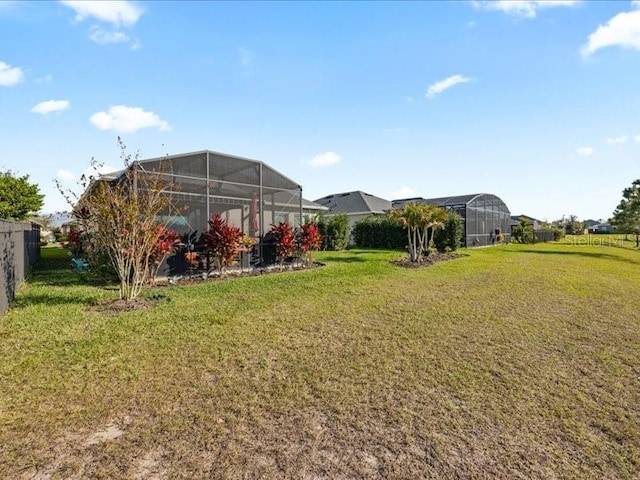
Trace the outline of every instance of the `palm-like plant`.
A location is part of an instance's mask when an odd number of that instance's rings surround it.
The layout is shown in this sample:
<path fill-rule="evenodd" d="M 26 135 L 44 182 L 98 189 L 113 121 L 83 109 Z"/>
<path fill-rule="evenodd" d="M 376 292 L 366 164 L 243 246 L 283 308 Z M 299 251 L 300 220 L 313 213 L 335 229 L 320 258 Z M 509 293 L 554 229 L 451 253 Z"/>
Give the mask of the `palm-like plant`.
<path fill-rule="evenodd" d="M 429 248 L 434 230 L 442 228 L 447 217 L 447 212 L 443 209 L 429 204 L 409 203 L 401 209 L 394 209 L 389 212 L 390 217 L 398 222 L 403 228 L 407 230 L 407 235 L 409 250 L 409 260 L 412 262 L 419 262 L 422 258 L 423 252 Z"/>

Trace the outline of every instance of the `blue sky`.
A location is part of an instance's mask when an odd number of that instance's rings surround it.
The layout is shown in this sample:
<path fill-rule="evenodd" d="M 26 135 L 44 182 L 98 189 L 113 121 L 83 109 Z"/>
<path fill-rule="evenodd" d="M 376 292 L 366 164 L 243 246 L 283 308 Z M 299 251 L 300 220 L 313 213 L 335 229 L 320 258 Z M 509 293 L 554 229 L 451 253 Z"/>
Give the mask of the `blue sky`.
<path fill-rule="evenodd" d="M 207 149 L 262 160 L 303 185 L 305 198 L 314 199 L 331 193 L 360 190 L 389 199 L 413 196 L 433 197 L 478 192 L 496 193 L 513 212 L 550 220 L 572 213 L 582 218 L 608 218 L 621 197 L 621 191 L 640 175 L 640 1 L 398 2 L 68 2 L 0 2 L 0 168 L 29 175 L 45 195 L 45 212 L 68 209 L 52 182 L 57 177 L 71 187 L 93 158 L 119 169 L 117 135 L 142 158 Z"/>

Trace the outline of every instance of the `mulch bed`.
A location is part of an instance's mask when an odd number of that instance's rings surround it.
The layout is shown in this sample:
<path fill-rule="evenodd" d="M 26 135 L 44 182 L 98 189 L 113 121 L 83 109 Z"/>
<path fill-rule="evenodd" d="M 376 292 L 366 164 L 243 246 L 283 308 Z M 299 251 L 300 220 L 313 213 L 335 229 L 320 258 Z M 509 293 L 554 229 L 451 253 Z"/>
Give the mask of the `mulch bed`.
<path fill-rule="evenodd" d="M 115 314 L 137 310 L 145 310 L 151 308 L 156 305 L 157 300 L 143 297 L 140 297 L 127 301 L 121 299 L 101 301 L 87 307 L 87 311 L 92 313 L 109 314 Z"/>
<path fill-rule="evenodd" d="M 428 257 L 424 257 L 418 262 L 410 262 L 407 257 L 399 260 L 392 260 L 391 263 L 397 266 L 408 268 L 415 268 L 428 267 L 440 262 L 452 260 L 458 258 L 466 256 L 455 252 L 451 252 L 445 253 L 433 252 Z"/>

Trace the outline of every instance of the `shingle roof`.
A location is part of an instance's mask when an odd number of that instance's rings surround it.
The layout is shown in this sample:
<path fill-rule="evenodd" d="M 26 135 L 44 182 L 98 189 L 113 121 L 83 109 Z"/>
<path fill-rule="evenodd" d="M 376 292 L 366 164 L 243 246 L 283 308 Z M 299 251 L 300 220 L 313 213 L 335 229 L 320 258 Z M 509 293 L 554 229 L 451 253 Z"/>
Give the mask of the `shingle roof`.
<path fill-rule="evenodd" d="M 533 217 L 531 217 L 527 215 L 511 215 L 511 220 L 517 223 L 519 223 L 520 218 L 524 217 L 525 219 L 531 223 L 532 223 L 536 222 L 541 224 L 545 222 L 540 220 Z"/>
<path fill-rule="evenodd" d="M 342 213 L 351 214 L 381 214 L 391 209 L 392 205 L 390 201 L 372 195 L 361 191 L 348 192 L 332 194 L 315 200 L 314 202 L 323 205 L 329 209 L 328 214 Z"/>
<path fill-rule="evenodd" d="M 419 197 L 403 199 L 393 200 L 393 208 L 402 208 L 405 204 L 414 202 L 421 203 L 426 203 L 441 207 L 460 205 L 465 205 L 478 196 L 483 194 L 478 193 L 472 194 L 454 196 L 434 198 L 426 199 Z"/>

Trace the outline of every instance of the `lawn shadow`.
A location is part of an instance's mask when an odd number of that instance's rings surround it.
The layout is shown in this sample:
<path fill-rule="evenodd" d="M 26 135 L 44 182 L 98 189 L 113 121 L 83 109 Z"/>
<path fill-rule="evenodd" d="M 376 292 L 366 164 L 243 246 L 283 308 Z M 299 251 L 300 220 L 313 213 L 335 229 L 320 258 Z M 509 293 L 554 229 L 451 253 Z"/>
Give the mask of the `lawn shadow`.
<path fill-rule="evenodd" d="M 97 300 L 95 292 L 79 290 L 74 287 L 83 287 L 98 286 L 107 289 L 111 286 L 107 284 L 98 284 L 80 273 L 72 270 L 69 256 L 64 249 L 43 249 L 40 257 L 35 264 L 26 281 L 29 286 L 34 288 L 19 293 L 11 304 L 11 309 L 20 309 L 35 305 L 48 305 L 52 306 L 73 305 L 85 306 Z M 64 289 L 55 289 L 46 287 L 61 287 Z M 73 291 L 67 290 L 67 288 L 74 289 Z"/>
<path fill-rule="evenodd" d="M 97 298 L 95 295 L 81 295 L 71 296 L 55 294 L 40 294 L 26 293 L 26 294 L 18 296 L 11 305 L 11 309 L 21 309 L 36 305 L 58 306 L 67 305 L 87 306 L 95 302 Z"/>
<path fill-rule="evenodd" d="M 527 249 L 519 250 L 505 250 L 505 252 L 512 253 L 529 253 L 547 255 L 561 255 L 580 256 L 595 259 L 610 260 L 633 264 L 636 265 L 640 265 L 640 261 L 623 257 L 621 256 L 608 253 L 588 252 L 578 250 L 581 247 L 575 247 L 576 250 L 564 250 L 560 251 L 556 250 L 552 251 Z"/>
<path fill-rule="evenodd" d="M 357 253 L 352 253 L 350 254 L 345 254 L 325 255 L 322 259 L 323 263 L 330 262 L 353 263 L 361 262 L 365 262 L 366 260 L 362 258 L 357 256 Z"/>

